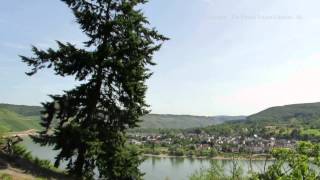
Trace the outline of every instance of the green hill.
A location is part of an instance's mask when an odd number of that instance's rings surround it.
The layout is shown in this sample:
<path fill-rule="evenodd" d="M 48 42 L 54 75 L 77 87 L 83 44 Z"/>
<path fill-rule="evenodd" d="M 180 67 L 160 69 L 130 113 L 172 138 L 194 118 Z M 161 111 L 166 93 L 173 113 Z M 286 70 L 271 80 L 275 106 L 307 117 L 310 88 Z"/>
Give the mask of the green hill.
<path fill-rule="evenodd" d="M 255 134 L 262 136 L 268 137 L 295 138 L 306 140 L 315 140 L 320 138 L 320 103 L 308 103 L 306 104 L 297 104 L 281 106 L 273 107 L 247 117 L 246 121 L 235 121 L 223 123 L 224 124 L 215 125 L 200 129 L 208 133 L 218 135 L 240 135 L 251 136 Z"/>
<path fill-rule="evenodd" d="M 222 123 L 227 121 L 243 119 L 246 117 L 240 116 L 217 116 L 213 117 L 201 116 L 179 115 L 171 115 L 153 114 L 149 114 L 142 118 L 143 121 L 140 125 L 140 129 L 182 129 L 200 127 L 205 127 L 210 125 Z M 37 106 L 14 105 L 8 104 L 0 104 L 0 128 L 7 129 L 13 131 L 20 131 L 30 129 L 39 129 L 40 127 L 39 123 L 41 107 Z"/>
<path fill-rule="evenodd" d="M 220 124 L 224 122 L 236 120 L 241 120 L 246 118 L 243 116 L 198 116 L 184 115 L 154 114 L 150 114 L 148 115 L 147 115 L 142 118 L 143 122 L 141 124 L 141 128 L 144 129 L 159 129 L 157 128 L 166 129 L 184 129 L 198 127 L 204 127 L 217 124 Z"/>
<path fill-rule="evenodd" d="M 41 107 L 35 106 L 14 105 L 6 104 L 0 104 L 0 131 L 21 131 L 31 129 L 39 129 L 40 127 L 39 123 Z"/>
<path fill-rule="evenodd" d="M 21 131 L 29 129 L 35 129 L 40 127 L 38 122 L 40 121 L 35 118 L 36 117 L 31 117 L 23 116 L 14 112 L 10 111 L 6 109 L 0 109 L 0 126 L 3 128 L 5 128 L 12 131 Z"/>
<path fill-rule="evenodd" d="M 311 135 L 316 135 L 320 137 L 320 103 L 309 103 L 307 104 L 298 104 L 273 107 L 247 117 L 241 116 L 201 116 L 158 114 L 150 114 L 143 117 L 139 130 L 166 129 L 198 129 L 206 131 L 213 134 L 224 134 L 222 135 L 243 134 L 250 135 L 255 134 L 281 136 L 291 136 L 296 133 L 300 136 L 308 137 Z M 9 130 L 14 131 L 20 131 L 30 129 L 39 129 L 40 127 L 39 123 L 41 107 L 37 106 L 12 105 L 8 104 L 0 104 L 0 131 L 5 131 Z"/>
<path fill-rule="evenodd" d="M 40 114 L 41 109 L 42 111 L 42 107 L 38 106 L 34 106 L 18 105 L 4 104 L 0 104 L 0 109 L 6 109 L 10 111 L 14 112 L 23 116 L 39 116 Z"/>
<path fill-rule="evenodd" d="M 287 124 L 300 123 L 298 124 L 305 123 L 311 124 L 318 123 L 319 120 L 320 122 L 320 103 L 308 103 L 304 104 L 297 104 L 281 106 L 274 107 L 270 108 L 248 117 L 249 122 L 254 123 L 274 124 Z"/>

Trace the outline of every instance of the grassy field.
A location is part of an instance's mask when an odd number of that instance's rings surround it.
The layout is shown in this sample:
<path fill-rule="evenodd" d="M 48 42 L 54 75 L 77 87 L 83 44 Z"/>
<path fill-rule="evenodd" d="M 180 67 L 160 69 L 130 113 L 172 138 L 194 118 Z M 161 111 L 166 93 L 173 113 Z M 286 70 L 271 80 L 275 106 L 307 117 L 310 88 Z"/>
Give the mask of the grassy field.
<path fill-rule="evenodd" d="M 39 116 L 24 116 L 15 112 L 4 108 L 0 108 L 0 131 L 22 131 L 30 129 L 39 129 L 40 127 L 40 123 L 39 125 L 40 119 L 39 121 Z"/>
<path fill-rule="evenodd" d="M 301 135 L 306 135 L 316 137 L 320 137 L 320 129 L 305 129 L 307 130 L 303 130 L 301 133 Z"/>

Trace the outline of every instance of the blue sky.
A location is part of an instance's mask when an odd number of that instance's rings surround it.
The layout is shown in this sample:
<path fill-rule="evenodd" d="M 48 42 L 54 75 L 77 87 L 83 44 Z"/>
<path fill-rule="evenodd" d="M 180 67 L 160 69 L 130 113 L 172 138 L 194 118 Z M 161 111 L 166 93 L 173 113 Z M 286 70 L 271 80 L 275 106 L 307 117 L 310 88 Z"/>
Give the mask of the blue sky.
<path fill-rule="evenodd" d="M 155 61 L 159 64 L 151 69 L 156 73 L 148 82 L 149 88 L 147 95 L 147 101 L 151 105 L 153 113 L 216 115 L 224 114 L 233 115 L 248 115 L 272 106 L 296 103 L 320 101 L 320 14 L 318 10 L 320 2 L 316 0 L 204 0 L 151 0 L 143 9 L 151 22 L 159 31 L 171 38 L 155 56 Z M 86 39 L 79 29 L 69 9 L 60 0 L 12 0 L 3 2 L 0 9 L 0 102 L 19 104 L 36 105 L 48 99 L 47 94 L 60 93 L 64 90 L 72 88 L 76 83 L 70 78 L 61 78 L 53 76 L 51 72 L 42 72 L 32 77 L 28 77 L 23 73 L 29 69 L 20 61 L 18 55 L 30 55 L 30 44 L 43 48 L 54 47 L 54 40 L 67 41 L 81 46 L 81 42 Z"/>

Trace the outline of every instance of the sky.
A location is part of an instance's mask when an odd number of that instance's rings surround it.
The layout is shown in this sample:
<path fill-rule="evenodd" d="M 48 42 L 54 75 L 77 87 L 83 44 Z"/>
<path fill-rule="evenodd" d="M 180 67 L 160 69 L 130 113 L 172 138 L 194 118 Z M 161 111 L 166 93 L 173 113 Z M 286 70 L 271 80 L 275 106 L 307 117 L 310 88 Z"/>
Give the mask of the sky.
<path fill-rule="evenodd" d="M 315 0 L 188 0 L 152 0 L 142 7 L 152 26 L 157 28 L 163 34 L 170 37 L 170 41 L 165 42 L 162 49 L 154 55 L 154 60 L 158 64 L 150 69 L 155 73 L 148 82 L 147 101 L 151 106 L 152 113 L 171 114 L 216 115 L 249 115 L 270 107 L 297 103 L 320 102 L 320 13 L 318 9 L 320 5 L 320 1 Z M 80 30 L 71 12 L 64 3 L 58 0 L 11 0 L 2 2 L 0 10 L 0 102 L 14 104 L 37 105 L 44 101 L 49 100 L 48 94 L 58 94 L 75 86 L 76 82 L 71 78 L 63 78 L 54 76 L 52 71 L 44 71 L 31 77 L 26 76 L 24 72 L 28 71 L 28 67 L 21 61 L 18 55 L 32 56 L 30 49 L 31 44 L 43 49 L 50 47 L 56 47 L 55 40 L 71 43 L 81 47 L 86 38 Z"/>

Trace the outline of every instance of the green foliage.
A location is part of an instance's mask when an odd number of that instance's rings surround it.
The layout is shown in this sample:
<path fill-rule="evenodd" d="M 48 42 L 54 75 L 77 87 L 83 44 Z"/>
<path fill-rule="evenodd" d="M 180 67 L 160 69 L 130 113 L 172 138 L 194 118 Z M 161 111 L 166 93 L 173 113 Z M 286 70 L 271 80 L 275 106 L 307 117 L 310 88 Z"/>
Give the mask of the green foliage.
<path fill-rule="evenodd" d="M 306 137 L 306 138 L 309 137 L 318 137 L 319 139 L 320 135 L 320 129 L 304 129 L 306 130 L 302 130 L 300 133 L 300 135 Z"/>
<path fill-rule="evenodd" d="M 81 29 L 88 36 L 88 41 L 84 42 L 85 47 L 80 49 L 70 43 L 57 42 L 58 46 L 57 50 L 50 48 L 42 51 L 33 46 L 34 57 L 21 57 L 24 62 L 32 68 L 26 75 L 33 75 L 44 68 L 52 68 L 56 74 L 63 77 L 70 76 L 81 82 L 80 85 L 60 95 L 51 95 L 52 101 L 43 103 L 42 120 L 41 124 L 44 128 L 39 137 L 34 137 L 34 140 L 42 145 L 54 145 L 54 148 L 60 152 L 57 156 L 55 165 L 58 166 L 61 160 L 67 160 L 69 172 L 80 178 L 90 179 L 94 178 L 94 171 L 97 167 L 101 179 L 141 179 L 142 175 L 137 167 L 141 161 L 139 157 L 139 151 L 129 149 L 125 146 L 127 129 L 137 127 L 141 117 L 149 112 L 148 106 L 145 101 L 146 81 L 152 74 L 148 69 L 150 65 L 155 65 L 152 59 L 154 53 L 160 49 L 161 43 L 168 39 L 152 28 L 143 13 L 139 8 L 147 2 L 143 0 L 131 0 L 127 1 L 113 0 L 62 0 L 72 10 Z"/>
<path fill-rule="evenodd" d="M 31 152 L 27 151 L 28 150 L 24 147 L 19 145 L 15 145 L 13 148 L 13 155 L 16 156 L 20 157 L 24 159 L 28 160 L 38 166 L 47 169 L 56 170 L 56 169 L 51 163 L 49 160 L 42 160 L 36 157 L 33 157 L 31 154 Z"/>
<path fill-rule="evenodd" d="M 13 177 L 9 174 L 4 173 L 0 173 L 0 179 L 3 180 L 13 180 Z"/>
<path fill-rule="evenodd" d="M 6 127 L 2 125 L 0 125 L 0 134 L 1 136 L 10 131 L 11 130 Z"/>
<path fill-rule="evenodd" d="M 234 160 L 233 161 L 231 172 L 231 178 L 234 180 L 238 180 L 243 179 L 243 171 L 242 167 L 238 164 L 238 161 Z"/>
<path fill-rule="evenodd" d="M 260 173 L 254 173 L 249 176 L 243 176 L 243 172 L 241 166 L 238 165 L 236 160 L 233 160 L 233 165 L 230 174 L 232 176 L 228 176 L 224 173 L 225 171 L 224 167 L 217 161 L 212 161 L 211 165 L 209 169 L 203 169 L 197 172 L 190 177 L 190 180 L 218 180 L 222 179 L 238 180 L 242 179 L 261 180 L 296 180 L 300 179 L 311 180 L 320 179 L 319 168 L 320 170 L 320 144 L 313 144 L 309 142 L 299 142 L 295 149 L 277 148 L 272 151 L 272 156 L 274 159 L 273 163 L 269 166 L 266 172 Z"/>
<path fill-rule="evenodd" d="M 175 146 L 171 146 L 173 147 L 170 147 L 168 151 L 169 151 L 169 155 L 176 156 L 182 156 L 186 155 L 186 153 L 184 149 L 180 147 Z"/>
<path fill-rule="evenodd" d="M 206 157 L 211 158 L 215 157 L 219 154 L 217 150 L 213 148 L 209 149 L 206 149 L 194 150 L 194 153 L 192 153 L 196 156 L 201 157 Z"/>
<path fill-rule="evenodd" d="M 251 179 L 272 180 L 279 180 L 304 179 L 311 180 L 320 178 L 318 171 L 320 167 L 320 144 L 314 144 L 307 142 L 300 142 L 295 149 L 274 149 L 271 155 L 275 158 L 275 162 L 268 169 L 266 173 L 256 175 Z"/>
<path fill-rule="evenodd" d="M 4 150 L 3 149 L 5 141 L 4 134 L 5 136 L 5 131 L 2 131 L 0 127 L 0 152 Z"/>
<path fill-rule="evenodd" d="M 202 169 L 191 175 L 189 179 L 192 180 L 243 180 L 247 179 L 247 178 L 243 176 L 243 174 L 242 167 L 237 165 L 236 161 L 235 160 L 232 169 L 230 173 L 231 175 L 229 176 L 225 174 L 225 168 L 221 161 L 217 161 L 213 160 L 211 162 L 210 168 L 206 169 Z"/>
<path fill-rule="evenodd" d="M 100 168 L 99 171 L 100 175 L 100 179 L 104 179 L 103 177 L 107 176 L 122 177 L 120 178 L 113 178 L 116 179 L 132 179 L 136 178 L 141 179 L 144 174 L 140 172 L 139 167 L 139 166 L 143 161 L 144 160 L 139 149 L 138 148 L 134 146 L 127 145 L 124 147 L 119 147 L 122 148 L 118 150 L 113 156 L 109 156 L 112 162 L 113 166 L 111 167 L 107 165 L 103 164 L 104 163 L 109 163 L 111 162 L 104 161 L 100 161 L 97 163 L 102 163 Z"/>

